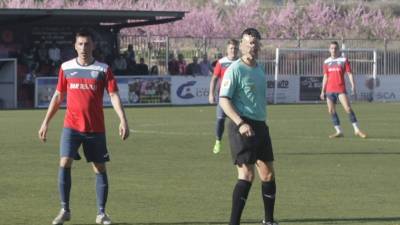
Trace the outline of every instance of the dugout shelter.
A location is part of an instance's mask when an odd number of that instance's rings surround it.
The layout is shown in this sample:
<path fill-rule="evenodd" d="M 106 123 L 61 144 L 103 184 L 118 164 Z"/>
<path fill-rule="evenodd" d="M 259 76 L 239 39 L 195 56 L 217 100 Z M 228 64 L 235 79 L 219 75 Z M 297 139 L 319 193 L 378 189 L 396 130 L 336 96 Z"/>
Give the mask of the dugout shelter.
<path fill-rule="evenodd" d="M 39 75 L 55 73 L 45 66 L 47 63 L 42 56 L 48 48 L 53 45 L 60 49 L 62 62 L 75 56 L 75 52 L 72 47 L 75 31 L 82 27 L 88 28 L 94 35 L 96 43 L 96 50 L 106 61 L 115 56 L 119 49 L 119 34 L 122 28 L 138 27 L 168 23 L 183 19 L 185 12 L 179 11 L 139 11 L 117 10 L 92 10 L 70 9 L 0 9 L 0 50 L 1 68 L 17 68 L 16 70 L 6 69 L 0 70 L 0 89 L 7 87 L 8 92 L 16 93 L 11 95 L 0 95 L 0 108 L 30 107 L 34 105 L 29 98 L 31 93 L 25 93 L 23 86 L 30 82 L 24 82 L 27 73 L 31 72 L 35 67 L 35 72 Z M 40 63 L 40 69 L 36 64 L 39 59 Z M 10 71 L 14 71 L 16 74 L 9 75 Z M 10 79 L 13 75 L 17 79 Z"/>

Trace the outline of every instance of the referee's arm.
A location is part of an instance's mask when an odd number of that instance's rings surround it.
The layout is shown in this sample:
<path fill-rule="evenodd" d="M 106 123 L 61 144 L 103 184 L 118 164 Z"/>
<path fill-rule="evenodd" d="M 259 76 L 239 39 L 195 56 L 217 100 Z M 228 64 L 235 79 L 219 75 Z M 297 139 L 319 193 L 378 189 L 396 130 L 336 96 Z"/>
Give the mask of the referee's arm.
<path fill-rule="evenodd" d="M 220 95 L 219 103 L 225 114 L 237 125 L 238 125 L 243 121 L 239 114 L 236 111 L 229 97 L 221 96 Z"/>
<path fill-rule="evenodd" d="M 220 96 L 219 103 L 225 114 L 236 124 L 239 131 L 241 135 L 244 135 L 249 137 L 254 135 L 254 132 L 250 126 L 250 125 L 245 122 L 236 111 L 230 99 L 230 98 L 224 96 Z"/>

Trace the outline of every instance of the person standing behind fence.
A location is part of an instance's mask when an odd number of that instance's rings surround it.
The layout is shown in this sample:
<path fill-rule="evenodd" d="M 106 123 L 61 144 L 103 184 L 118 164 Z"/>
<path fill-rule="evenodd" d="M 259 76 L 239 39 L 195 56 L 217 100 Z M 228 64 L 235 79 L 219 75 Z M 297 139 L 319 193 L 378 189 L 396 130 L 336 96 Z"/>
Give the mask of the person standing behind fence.
<path fill-rule="evenodd" d="M 183 54 L 179 53 L 178 56 L 178 61 L 179 75 L 185 75 L 186 71 L 186 62 L 184 58 Z"/>
<path fill-rule="evenodd" d="M 192 63 L 190 63 L 186 66 L 186 70 L 185 74 L 188 75 L 192 75 L 194 76 L 201 75 L 201 68 L 199 64 L 198 63 L 198 58 L 197 56 L 193 56 L 192 59 Z"/>
<path fill-rule="evenodd" d="M 208 61 L 208 57 L 207 54 L 204 54 L 202 58 L 202 60 L 199 64 L 201 71 L 201 75 L 205 76 L 209 76 L 211 74 L 209 73 L 213 71 L 213 69 L 209 60 Z"/>
<path fill-rule="evenodd" d="M 93 38 L 92 34 L 85 30 L 81 30 L 76 33 L 75 40 L 75 47 L 78 57 L 63 63 L 59 72 L 59 77 L 56 90 L 51 100 L 46 114 L 38 133 L 38 138 L 45 143 L 46 139 L 49 123 L 58 110 L 65 97 L 67 98 L 67 104 L 64 122 L 64 126 L 60 143 L 60 153 L 58 183 L 61 202 L 61 210 L 52 223 L 55 225 L 61 224 L 71 219 L 71 213 L 69 205 L 71 185 L 71 168 L 74 158 L 78 157 L 78 149 L 82 145 L 85 156 L 88 162 L 91 162 L 93 170 L 96 175 L 96 192 L 98 212 L 95 221 L 98 224 L 111 224 L 111 221 L 105 210 L 108 193 L 108 178 L 105 164 L 109 159 L 109 155 L 106 144 L 105 129 L 103 107 L 103 100 L 104 90 L 106 89 L 110 97 L 112 105 L 116 112 L 120 120 L 119 127 L 119 134 L 124 141 L 129 135 L 129 130 L 125 113 L 118 92 L 117 84 L 109 66 L 95 60 L 92 54 L 94 47 Z"/>
<path fill-rule="evenodd" d="M 218 60 L 215 66 L 213 75 L 210 82 L 209 95 L 209 104 L 215 104 L 217 99 L 214 94 L 219 92 L 220 83 L 223 78 L 225 72 L 228 67 L 237 59 L 238 55 L 238 41 L 234 39 L 230 39 L 227 43 L 226 50 L 226 56 Z M 224 131 L 225 121 L 226 116 L 222 109 L 219 103 L 216 108 L 216 123 L 215 127 L 216 139 L 213 150 L 212 152 L 216 154 L 220 152 L 222 148 L 222 144 L 221 142 Z M 216 92 L 215 88 L 218 83 L 218 88 Z"/>
<path fill-rule="evenodd" d="M 242 213 L 246 203 L 248 195 L 254 179 L 254 170 L 256 165 L 261 183 L 262 198 L 264 203 L 264 211 L 265 215 L 262 225 L 277 225 L 273 218 L 275 202 L 275 195 L 276 191 L 275 176 L 273 164 L 274 159 L 272 145 L 268 127 L 266 123 L 266 78 L 264 70 L 257 62 L 257 58 L 261 46 L 260 42 L 261 36 L 259 32 L 253 28 L 248 28 L 242 32 L 241 39 L 240 48 L 242 55 L 240 59 L 232 63 L 227 70 L 222 81 L 220 93 L 219 103 L 226 114 L 230 119 L 228 124 L 230 145 L 233 163 L 237 166 L 238 179 L 233 191 L 230 225 L 239 225 Z"/>
<path fill-rule="evenodd" d="M 320 96 L 321 100 L 326 100 L 329 113 L 332 119 L 333 124 L 336 131 L 335 133 L 329 136 L 329 138 L 338 138 L 344 136 L 340 126 L 340 121 L 336 111 L 336 106 L 338 99 L 348 115 L 354 129 L 354 134 L 362 138 L 366 138 L 368 136 L 359 129 L 357 119 L 355 114 L 351 107 L 346 91 L 345 83 L 345 79 L 344 75 L 347 74 L 348 75 L 351 87 L 351 94 L 355 95 L 356 91 L 354 79 L 351 70 L 350 64 L 347 58 L 339 55 L 339 46 L 338 42 L 334 41 L 330 43 L 329 50 L 331 56 L 324 61 L 323 68 L 323 76 L 322 87 Z"/>
<path fill-rule="evenodd" d="M 169 56 L 170 59 L 168 63 L 168 69 L 169 75 L 178 75 L 179 73 L 179 64 L 178 60 L 176 60 L 175 56 L 172 52 Z"/>

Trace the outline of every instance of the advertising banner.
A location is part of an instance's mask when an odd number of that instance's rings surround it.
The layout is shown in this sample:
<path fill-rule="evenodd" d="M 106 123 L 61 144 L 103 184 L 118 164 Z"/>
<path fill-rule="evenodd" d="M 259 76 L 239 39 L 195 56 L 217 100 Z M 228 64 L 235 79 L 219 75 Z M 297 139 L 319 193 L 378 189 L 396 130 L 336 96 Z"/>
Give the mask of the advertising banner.
<path fill-rule="evenodd" d="M 301 101 L 320 101 L 320 96 L 322 84 L 322 81 L 323 77 L 321 76 L 302 76 L 300 77 L 299 90 L 300 88 L 299 99 Z"/>
<path fill-rule="evenodd" d="M 280 75 L 278 78 L 277 90 L 276 95 L 276 103 L 294 103 L 299 101 L 299 76 L 285 75 Z M 267 100 L 270 104 L 274 102 L 274 95 L 275 85 L 274 76 L 267 76 Z"/>
<path fill-rule="evenodd" d="M 369 101 L 388 102 L 395 102 L 400 101 L 400 75 L 378 75 L 375 81 L 372 76 L 366 75 L 357 75 L 355 77 L 357 97 L 357 100 Z M 347 85 L 348 92 L 350 93 L 350 85 Z"/>
<path fill-rule="evenodd" d="M 119 93 L 121 100 L 124 105 L 151 105 L 170 104 L 171 102 L 170 94 L 171 82 L 171 78 L 167 76 L 117 76 L 116 78 L 119 89 Z M 49 104 L 56 88 L 58 77 L 42 77 L 36 79 L 35 102 L 35 107 L 40 108 L 46 108 Z M 111 102 L 108 94 L 105 93 L 103 101 L 105 106 L 111 106 Z M 65 107 L 65 104 L 61 105 Z"/>
<path fill-rule="evenodd" d="M 211 77 L 197 76 L 196 77 L 190 76 L 173 76 L 172 79 L 171 94 L 171 98 L 172 104 L 177 105 L 183 105 L 204 104 L 208 104 L 209 86 Z"/>
<path fill-rule="evenodd" d="M 171 78 L 167 76 L 122 76 L 116 78 L 118 84 L 121 100 L 124 105 L 149 105 L 170 104 L 171 102 L 170 96 Z M 105 105 L 111 105 L 111 103 L 108 95 L 105 95 L 104 100 Z"/>

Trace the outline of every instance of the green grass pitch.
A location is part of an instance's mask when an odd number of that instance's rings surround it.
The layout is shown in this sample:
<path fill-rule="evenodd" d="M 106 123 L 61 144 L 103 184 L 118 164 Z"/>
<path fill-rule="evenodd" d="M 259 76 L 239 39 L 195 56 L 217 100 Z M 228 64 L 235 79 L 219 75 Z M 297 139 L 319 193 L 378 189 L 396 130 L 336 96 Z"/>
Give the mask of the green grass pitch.
<path fill-rule="evenodd" d="M 277 187 L 276 218 L 282 225 L 329 224 L 393 225 L 400 224 L 400 104 L 390 103 L 359 103 L 353 105 L 361 127 L 370 137 L 364 140 L 354 136 L 351 126 L 340 105 L 338 109 L 345 137 L 340 139 L 331 140 L 327 137 L 333 130 L 325 105 L 273 105 L 268 107 L 268 118 L 276 160 Z M 107 209 L 116 225 L 157 225 L 228 224 L 232 190 L 236 180 L 236 171 L 231 162 L 227 135 L 223 141 L 223 151 L 217 155 L 213 155 L 215 107 L 211 106 L 193 107 L 166 107 L 126 108 L 130 127 L 134 131 L 126 142 L 121 141 L 118 136 L 118 120 L 112 108 L 105 109 L 108 143 L 112 161 L 108 165 L 110 185 L 110 191 Z M 37 139 L 37 132 L 46 110 L 12 110 L 0 112 L 0 225 L 40 225 L 49 224 L 60 208 L 57 188 L 58 148 L 64 110 L 59 111 L 50 126 L 47 143 L 43 144 Z M 96 211 L 94 174 L 89 164 L 82 160 L 73 164 L 71 203 L 72 221 L 65 224 L 94 225 Z M 264 215 L 259 181 L 256 177 L 242 218 L 243 224 L 258 224 Z"/>

